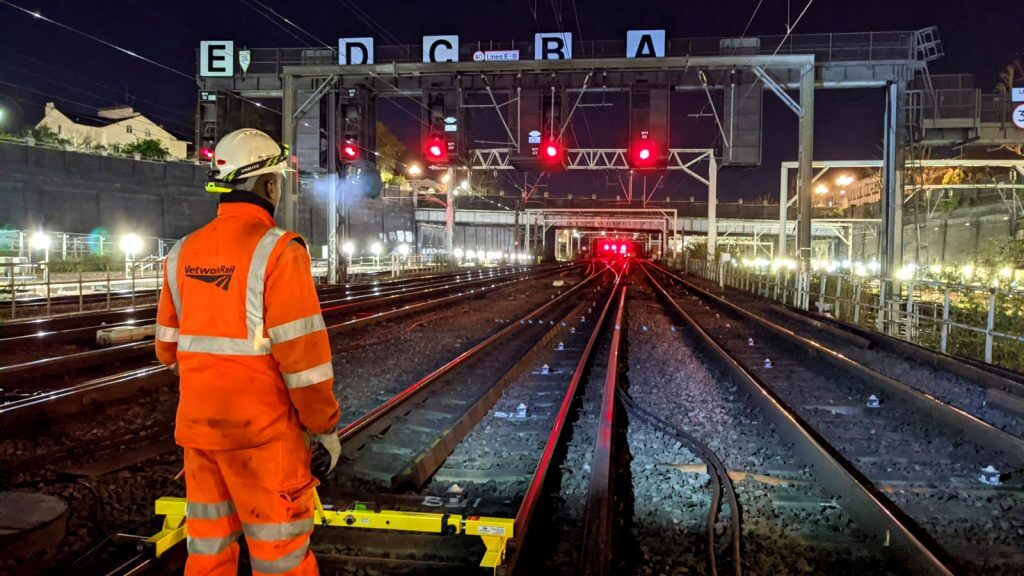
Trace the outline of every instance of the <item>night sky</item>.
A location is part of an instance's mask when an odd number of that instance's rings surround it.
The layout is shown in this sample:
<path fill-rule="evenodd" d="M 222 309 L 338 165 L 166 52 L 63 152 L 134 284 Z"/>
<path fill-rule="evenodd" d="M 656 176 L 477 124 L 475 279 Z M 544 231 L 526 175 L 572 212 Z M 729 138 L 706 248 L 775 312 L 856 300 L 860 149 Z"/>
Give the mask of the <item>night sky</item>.
<path fill-rule="evenodd" d="M 715 2 L 562 0 L 532 1 L 447 0 L 443 2 L 260 0 L 331 46 L 339 36 L 374 36 L 378 45 L 392 44 L 373 27 L 380 25 L 403 44 L 419 44 L 423 34 L 459 34 L 463 42 L 482 40 L 530 40 L 535 32 L 565 29 L 586 40 L 624 39 L 626 29 L 664 28 L 669 38 L 735 36 L 741 34 L 759 0 L 719 0 Z M 192 81 L 0 4 L 0 102 L 8 111 L 3 129 L 37 122 L 48 99 L 70 113 L 94 114 L 96 108 L 126 101 L 181 137 L 191 140 L 196 88 Z M 195 72 L 195 50 L 202 39 L 229 39 L 250 47 L 302 46 L 274 17 L 264 18 L 254 0 L 187 1 L 105 0 L 10 0 L 16 4 L 133 51 L 190 76 Z M 814 0 L 793 33 L 910 30 L 937 25 L 946 55 L 931 65 L 932 74 L 972 73 L 979 88 L 994 89 L 1001 68 L 1020 57 L 1024 38 L 1024 3 L 1014 0 L 939 1 L 935 0 Z M 883 97 L 881 90 L 818 91 L 816 101 L 816 159 L 878 158 L 881 141 Z M 777 192 L 778 162 L 796 159 L 796 118 L 769 94 L 765 94 L 764 163 L 761 169 L 723 172 L 719 185 L 722 200 L 749 199 Z M 807 0 L 764 0 L 747 35 L 779 35 L 785 33 L 787 18 L 796 19 Z M 673 133 L 686 132 L 686 145 L 710 145 L 714 132 L 711 120 L 692 121 L 684 115 L 699 111 L 701 101 L 679 103 L 673 101 Z M 419 125 L 398 111 L 383 106 L 379 116 L 416 150 Z M 582 145 L 623 146 L 624 135 L 602 132 L 601 111 L 589 110 L 594 142 L 589 142 L 577 123 Z M 551 195 L 568 192 L 591 193 L 578 187 L 605 182 L 606 178 L 555 178 Z M 666 188 L 677 195 L 702 195 L 688 183 L 671 181 Z M 373 21 L 361 18 L 350 8 L 354 3 Z"/>

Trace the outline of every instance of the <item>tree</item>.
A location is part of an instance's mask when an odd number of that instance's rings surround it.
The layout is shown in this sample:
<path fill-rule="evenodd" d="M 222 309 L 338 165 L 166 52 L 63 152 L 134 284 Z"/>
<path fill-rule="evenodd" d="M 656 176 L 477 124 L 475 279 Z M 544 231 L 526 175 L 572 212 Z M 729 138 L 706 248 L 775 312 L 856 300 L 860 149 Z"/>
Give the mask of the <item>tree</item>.
<path fill-rule="evenodd" d="M 25 136 L 29 137 L 42 144 L 50 144 L 62 146 L 70 143 L 69 139 L 63 138 L 45 124 L 34 127 L 25 130 Z"/>
<path fill-rule="evenodd" d="M 378 169 L 383 175 L 385 172 L 393 175 L 400 171 L 401 163 L 405 158 L 408 153 L 408 148 L 386 125 L 378 121 L 376 124 L 376 146 L 377 150 L 376 163 Z"/>
<path fill-rule="evenodd" d="M 119 150 L 126 154 L 134 154 L 138 153 L 142 158 L 149 160 L 155 160 L 164 161 L 170 151 L 159 140 L 153 139 L 140 139 L 135 142 L 122 146 Z"/>

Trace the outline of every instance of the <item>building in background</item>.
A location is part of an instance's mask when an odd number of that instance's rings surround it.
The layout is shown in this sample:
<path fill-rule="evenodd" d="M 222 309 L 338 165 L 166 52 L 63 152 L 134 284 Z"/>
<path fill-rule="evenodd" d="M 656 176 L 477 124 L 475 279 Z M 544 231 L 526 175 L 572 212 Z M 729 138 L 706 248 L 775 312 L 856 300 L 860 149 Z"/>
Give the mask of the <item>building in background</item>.
<path fill-rule="evenodd" d="M 126 105 L 100 109 L 95 117 L 73 119 L 56 108 L 53 102 L 46 103 L 44 117 L 35 126 L 49 128 L 60 138 L 67 139 L 75 148 L 108 147 L 131 144 L 140 140 L 151 139 L 161 142 L 168 151 L 171 159 L 184 160 L 187 156 L 188 142 L 177 138 L 160 126 Z"/>
<path fill-rule="evenodd" d="M 814 187 L 814 206 L 819 207 L 844 209 L 856 206 L 881 203 L 881 179 L 874 175 L 857 178 L 851 175 L 842 174 L 833 181 L 820 180 Z"/>

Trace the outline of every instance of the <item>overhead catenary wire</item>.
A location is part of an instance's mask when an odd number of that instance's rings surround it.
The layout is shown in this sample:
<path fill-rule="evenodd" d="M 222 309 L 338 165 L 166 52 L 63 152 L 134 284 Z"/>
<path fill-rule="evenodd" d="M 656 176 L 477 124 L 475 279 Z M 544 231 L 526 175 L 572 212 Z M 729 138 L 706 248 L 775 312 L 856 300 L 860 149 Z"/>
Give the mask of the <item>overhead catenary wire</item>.
<path fill-rule="evenodd" d="M 3 64 L 22 73 L 26 74 L 69 90 L 77 92 L 115 105 L 120 104 L 118 100 L 65 83 L 52 78 L 40 75 L 7 62 Z M 186 129 L 180 134 L 186 134 L 191 132 L 193 127 L 188 123 L 181 120 L 172 119 L 156 113 L 147 113 L 146 116 L 162 120 L 171 125 Z M 94 106 L 94 110 L 98 107 Z"/>
<path fill-rule="evenodd" d="M 177 109 L 142 98 L 133 93 L 105 84 L 96 81 L 86 77 L 56 66 L 33 57 L 14 51 L 8 52 L 19 58 L 27 60 L 37 65 L 43 66 L 66 78 L 71 78 L 119 95 L 123 95 L 134 102 L 141 102 L 162 109 L 179 116 L 192 120 L 192 115 Z M 13 66 L 9 61 L 7 64 Z"/>
<path fill-rule="evenodd" d="M 81 36 L 85 37 L 132 57 L 138 59 L 185 78 L 194 83 L 195 77 L 139 54 L 98 37 L 47 17 L 38 12 L 34 12 L 13 3 L 8 0 L 0 0 L 0 4 L 9 6 L 29 15 Z M 278 110 L 268 107 L 260 103 L 238 95 L 240 99 L 280 115 Z"/>
<path fill-rule="evenodd" d="M 95 106 L 65 97 L 60 95 L 31 88 L 2 80 L 0 80 L 0 84 L 52 98 L 73 104 L 88 110 L 95 110 Z M 171 132 L 168 128 L 154 123 L 146 118 L 144 118 L 146 122 L 155 127 Z M 119 121 L 115 120 L 110 122 L 111 125 Z M 179 132 L 179 136 L 184 134 Z"/>
<path fill-rule="evenodd" d="M 52 19 L 43 15 L 39 12 L 34 12 L 7 0 L 0 0 L 0 4 L 9 6 L 33 17 L 44 21 L 76 34 L 90 39 L 96 42 L 100 43 L 134 58 L 141 60 L 158 67 L 164 70 L 185 78 L 194 83 L 195 79 L 193 75 L 185 73 L 147 57 L 93 35 Z"/>
<path fill-rule="evenodd" d="M 294 38 L 304 46 L 309 46 L 310 44 L 308 40 L 301 37 L 291 30 L 288 27 L 274 19 L 268 12 L 273 12 L 264 6 L 261 10 L 261 7 L 251 4 L 249 0 L 238 0 L 243 4 L 251 9 L 255 12 L 278 28 Z"/>
<path fill-rule="evenodd" d="M 293 21 L 275 10 L 260 0 L 241 0 L 245 3 L 252 2 L 259 6 L 271 14 L 272 14 L 289 26 L 301 32 L 315 43 L 319 44 L 329 49 L 335 48 L 324 42 L 318 37 L 307 30 L 298 25 Z"/>
<path fill-rule="evenodd" d="M 350 0 L 339 0 L 339 3 L 350 10 L 353 14 L 373 30 L 380 35 L 382 39 L 395 45 L 401 44 L 400 40 L 360 7 Z"/>

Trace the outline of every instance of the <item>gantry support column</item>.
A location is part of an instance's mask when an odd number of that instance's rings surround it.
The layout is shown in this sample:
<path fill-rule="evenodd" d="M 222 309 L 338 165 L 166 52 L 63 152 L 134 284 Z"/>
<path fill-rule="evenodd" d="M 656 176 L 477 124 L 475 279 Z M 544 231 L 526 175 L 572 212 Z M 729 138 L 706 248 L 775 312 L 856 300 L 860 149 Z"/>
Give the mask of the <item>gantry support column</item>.
<path fill-rule="evenodd" d="M 296 78 L 288 73 L 283 76 L 282 97 L 282 140 L 289 148 L 291 156 L 295 157 L 295 124 L 294 111 L 296 107 Z M 287 174 L 277 216 L 278 223 L 286 230 L 295 231 L 297 223 L 297 205 L 299 180 L 297 171 Z M 295 168 L 297 163 L 289 160 L 290 167 Z"/>
<path fill-rule="evenodd" d="M 879 236 L 880 273 L 882 278 L 891 278 L 902 264 L 903 254 L 903 169 L 905 162 L 905 135 L 902 130 L 904 109 L 902 105 L 906 87 L 903 81 L 888 83 L 886 94 L 886 104 L 883 147 L 883 190 L 881 200 L 881 230 Z"/>
<path fill-rule="evenodd" d="M 798 196 L 799 212 L 798 235 L 798 249 L 797 254 L 802 272 L 809 272 L 811 255 L 812 191 L 813 167 L 814 117 L 814 65 L 804 67 L 801 71 L 800 94 L 798 173 Z M 785 210 L 784 204 L 780 209 Z"/>
<path fill-rule="evenodd" d="M 340 247 L 338 240 L 338 175 L 334 161 L 337 157 L 336 151 L 337 111 L 336 92 L 332 90 L 328 94 L 328 119 L 327 124 L 328 128 L 327 143 L 328 172 L 327 176 L 329 180 L 328 193 L 328 268 L 327 281 L 329 285 L 339 282 L 339 272 L 338 268 Z"/>
<path fill-rule="evenodd" d="M 455 204 L 456 197 L 455 192 L 455 177 L 453 169 L 448 169 L 448 181 L 446 186 L 445 225 L 445 239 L 446 257 L 450 266 L 455 262 L 454 253 Z"/>
<path fill-rule="evenodd" d="M 777 258 L 786 258 L 788 211 L 789 173 L 789 168 L 783 165 L 780 170 L 779 209 L 779 221 Z"/>
<path fill-rule="evenodd" d="M 717 175 L 718 171 L 717 162 L 713 150 L 708 157 L 709 161 L 708 182 L 708 217 L 707 256 L 708 261 L 712 262 L 716 261 L 717 234 Z"/>

